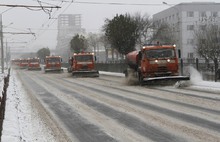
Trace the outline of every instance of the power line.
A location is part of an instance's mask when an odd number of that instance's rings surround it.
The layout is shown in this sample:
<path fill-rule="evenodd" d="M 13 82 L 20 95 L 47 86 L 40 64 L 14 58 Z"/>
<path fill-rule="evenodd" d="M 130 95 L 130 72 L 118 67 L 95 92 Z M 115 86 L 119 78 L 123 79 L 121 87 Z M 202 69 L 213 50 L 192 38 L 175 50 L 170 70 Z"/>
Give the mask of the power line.
<path fill-rule="evenodd" d="M 40 8 L 41 10 L 42 7 L 45 8 L 62 8 L 60 6 L 40 6 L 26 5 L 16 5 L 4 4 L 0 4 L 0 6 L 11 7 L 18 7 L 31 8 Z"/>
<path fill-rule="evenodd" d="M 158 6 L 163 4 L 152 4 L 138 3 L 110 3 L 96 2 L 78 2 L 76 1 L 75 3 L 83 4 L 87 4 L 102 5 L 126 5 L 141 6 Z"/>
<path fill-rule="evenodd" d="M 15 34 L 13 35 L 18 34 L 30 34 L 35 35 L 35 33 L 29 32 L 2 32 L 5 34 Z"/>
<path fill-rule="evenodd" d="M 84 1 L 82 2 L 76 1 L 73 3 L 83 4 L 87 4 L 102 5 L 129 5 L 144 6 L 157 6 L 164 5 L 162 3 L 160 4 L 155 4 L 147 3 L 149 4 L 145 3 L 119 3 L 105 2 L 92 2 Z M 69 2 L 73 2 L 69 0 L 48 0 L 50 1 L 54 1 Z"/>
<path fill-rule="evenodd" d="M 39 6 L 29 5 L 19 5 L 5 4 L 0 4 L 0 8 L 1 6 L 10 7 L 12 8 L 17 7 L 26 8 L 33 11 L 36 10 L 40 11 L 41 10 L 42 10 L 47 14 L 49 15 L 49 19 L 53 8 L 56 8 L 57 9 L 62 7 L 58 6 L 45 6 L 41 5 L 41 2 L 39 1 L 38 0 Z"/>

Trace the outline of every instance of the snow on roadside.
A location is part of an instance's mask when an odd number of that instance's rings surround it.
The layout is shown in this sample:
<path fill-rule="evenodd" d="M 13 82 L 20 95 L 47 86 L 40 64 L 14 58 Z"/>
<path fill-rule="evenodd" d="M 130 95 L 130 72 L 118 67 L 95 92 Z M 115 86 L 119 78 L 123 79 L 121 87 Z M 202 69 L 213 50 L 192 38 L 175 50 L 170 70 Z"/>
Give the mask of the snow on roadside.
<path fill-rule="evenodd" d="M 112 72 L 100 71 L 99 72 L 100 74 L 109 75 L 110 76 L 111 75 L 112 76 L 125 77 L 125 74 L 121 73 Z"/>
<path fill-rule="evenodd" d="M 32 142 L 45 142 L 49 141 L 51 142 L 56 141 L 54 136 L 53 135 L 50 130 L 47 129 L 46 125 L 37 112 L 37 110 L 32 107 L 30 98 L 29 98 L 27 94 L 23 88 L 21 83 L 18 79 L 16 75 L 16 72 L 11 71 L 11 73 L 9 85 L 7 92 L 6 110 L 5 114 L 5 118 L 3 124 L 3 128 L 1 140 L 3 142 L 19 142 L 23 141 Z M 220 91 L 220 82 L 217 82 L 203 81 L 201 76 L 200 73 L 195 70 L 192 67 L 190 72 L 191 74 L 190 88 L 201 90 L 203 89 L 207 91 L 208 90 Z M 100 70 L 100 74 L 110 75 L 120 77 L 124 77 L 124 73 L 113 73 L 101 71 Z M 3 86 L 3 79 L 5 75 L 0 75 L 1 82 L 0 85 L 1 89 Z"/>
<path fill-rule="evenodd" d="M 192 89 L 202 91 L 217 93 L 220 93 L 220 82 L 204 81 L 202 78 L 202 76 L 195 68 L 191 67 L 189 68 L 190 74 L 190 81 L 188 81 L 184 83 L 183 82 L 183 86 L 188 86 L 189 89 Z M 100 74 L 108 75 L 111 76 L 124 77 L 126 76 L 122 73 L 109 72 L 103 71 L 99 71 Z"/>
<path fill-rule="evenodd" d="M 2 142 L 19 142 L 23 141 L 32 142 L 40 142 L 55 141 L 52 135 L 43 122 L 34 108 L 32 108 L 31 103 L 31 102 L 22 86 L 21 82 L 18 79 L 15 72 L 11 71 L 11 73 L 8 90 L 7 91 L 7 96 L 5 113 L 5 117 L 3 123 L 3 129 L 1 139 Z"/>
<path fill-rule="evenodd" d="M 216 93 L 220 93 L 220 82 L 217 82 L 205 81 L 202 79 L 202 75 L 195 69 L 192 67 L 190 67 L 190 84 L 189 88 L 196 90 L 205 91 L 207 92 L 208 91 Z"/>

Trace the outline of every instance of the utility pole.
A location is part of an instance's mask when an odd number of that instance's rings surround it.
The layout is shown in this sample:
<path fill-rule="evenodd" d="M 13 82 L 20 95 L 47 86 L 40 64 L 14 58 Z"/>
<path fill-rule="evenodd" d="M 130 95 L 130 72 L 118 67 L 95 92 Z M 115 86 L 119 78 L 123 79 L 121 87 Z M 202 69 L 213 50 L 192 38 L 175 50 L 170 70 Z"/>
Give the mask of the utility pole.
<path fill-rule="evenodd" d="M 14 5 L 4 4 L 0 4 L 0 8 L 1 6 L 8 7 L 22 7 L 27 8 L 31 9 L 29 8 L 33 8 L 37 9 L 35 8 L 42 10 L 50 16 L 51 13 L 53 8 L 56 8 L 57 9 L 62 7 L 58 6 L 44 6 L 40 4 L 40 6 L 24 5 Z M 3 31 L 2 18 L 2 14 L 0 14 L 0 34 L 1 38 L 0 36 L 1 44 L 1 63 L 2 73 L 4 73 L 4 57 L 3 42 Z M 18 34 L 35 34 L 33 33 L 15 33 Z"/>
<path fill-rule="evenodd" d="M 2 19 L 2 15 L 0 15 L 0 23 L 1 29 L 0 33 L 1 37 L 1 63 L 2 73 L 4 73 L 4 56 L 3 43 L 3 30 Z"/>
<path fill-rule="evenodd" d="M 6 68 L 8 68 L 9 61 L 9 57 L 8 44 L 6 39 L 6 46 L 5 44 L 6 54 L 5 60 L 6 64 Z"/>

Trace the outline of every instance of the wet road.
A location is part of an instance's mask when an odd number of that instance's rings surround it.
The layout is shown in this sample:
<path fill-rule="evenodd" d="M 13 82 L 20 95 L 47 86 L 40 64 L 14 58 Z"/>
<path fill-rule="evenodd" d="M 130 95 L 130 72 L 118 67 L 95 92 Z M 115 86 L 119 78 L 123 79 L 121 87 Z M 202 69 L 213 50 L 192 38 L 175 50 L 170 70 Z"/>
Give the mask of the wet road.
<path fill-rule="evenodd" d="M 50 73 L 46 74 L 39 71 L 35 71 L 17 70 L 17 74 L 31 96 L 36 98 L 43 106 L 52 119 L 71 141 L 86 142 L 144 142 L 148 141 L 163 142 L 205 141 L 220 141 L 220 95 L 215 93 L 208 93 L 191 90 L 187 88 L 176 88 L 173 86 L 146 86 L 128 85 L 124 77 L 118 77 L 102 75 L 98 78 L 74 78 L 65 72 L 60 74 Z"/>

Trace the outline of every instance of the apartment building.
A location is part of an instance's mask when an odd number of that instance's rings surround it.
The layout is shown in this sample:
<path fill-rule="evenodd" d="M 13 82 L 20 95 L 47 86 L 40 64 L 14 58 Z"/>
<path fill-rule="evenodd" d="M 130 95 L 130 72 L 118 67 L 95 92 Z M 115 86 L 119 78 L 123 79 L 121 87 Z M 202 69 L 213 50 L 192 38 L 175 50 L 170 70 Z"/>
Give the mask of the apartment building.
<path fill-rule="evenodd" d="M 159 22 L 167 22 L 172 28 L 174 32 L 177 49 L 180 49 L 182 58 L 194 58 L 198 57 L 198 56 L 195 49 L 197 45 L 196 43 L 195 36 L 195 30 L 200 30 L 205 29 L 207 25 L 212 24 L 217 25 L 215 26 L 220 26 L 220 3 L 210 2 L 193 2 L 191 3 L 181 3 L 174 6 L 171 6 L 167 9 L 153 15 L 153 20 Z"/>
<path fill-rule="evenodd" d="M 60 14 L 58 17 L 58 29 L 57 40 L 56 53 L 62 56 L 65 61 L 68 60 L 68 57 L 71 52 L 70 51 L 70 42 L 73 37 L 77 34 L 81 34 L 85 32 L 85 31 L 81 26 L 81 14 Z"/>

